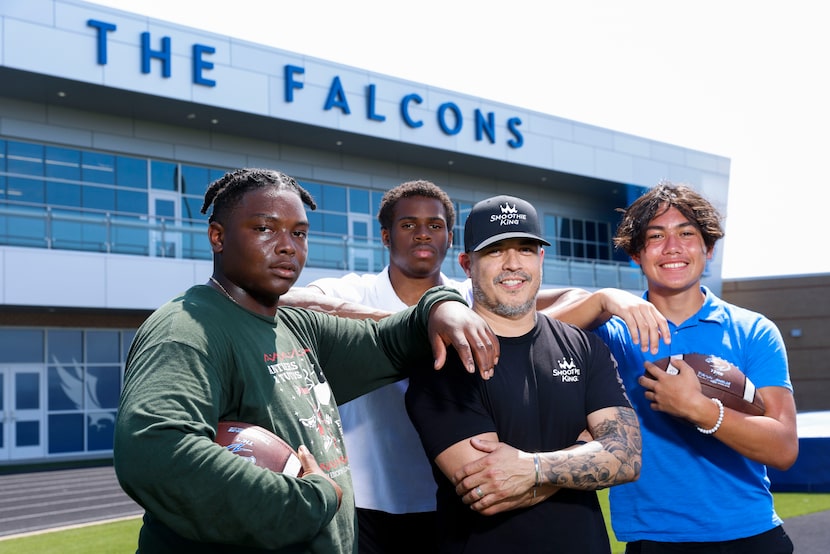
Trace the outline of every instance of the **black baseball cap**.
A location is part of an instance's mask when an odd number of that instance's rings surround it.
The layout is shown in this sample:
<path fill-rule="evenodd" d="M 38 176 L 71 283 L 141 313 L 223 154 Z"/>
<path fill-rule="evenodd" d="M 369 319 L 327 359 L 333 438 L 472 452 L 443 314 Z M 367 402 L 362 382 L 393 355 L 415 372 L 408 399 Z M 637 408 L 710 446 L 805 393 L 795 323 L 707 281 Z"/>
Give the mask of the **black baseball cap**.
<path fill-rule="evenodd" d="M 466 252 L 477 251 L 498 241 L 514 238 L 531 238 L 549 247 L 550 243 L 543 238 L 536 210 L 529 202 L 512 196 L 500 195 L 480 201 L 473 206 L 465 223 L 464 242 Z"/>

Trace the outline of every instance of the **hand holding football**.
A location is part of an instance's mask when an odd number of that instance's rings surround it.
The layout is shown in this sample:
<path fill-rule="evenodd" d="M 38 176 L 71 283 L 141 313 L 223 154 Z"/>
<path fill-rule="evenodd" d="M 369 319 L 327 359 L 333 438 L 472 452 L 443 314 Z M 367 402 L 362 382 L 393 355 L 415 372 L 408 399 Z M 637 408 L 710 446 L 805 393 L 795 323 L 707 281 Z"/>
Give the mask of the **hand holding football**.
<path fill-rule="evenodd" d="M 694 369 L 701 386 L 701 391 L 706 397 L 719 399 L 724 406 L 751 415 L 763 415 L 765 411 L 763 400 L 752 382 L 737 367 L 725 360 L 716 356 L 693 353 L 676 355 L 660 359 L 652 362 L 659 368 L 670 374 L 678 374 L 678 369 L 671 363 L 675 359 L 681 359 Z"/>
<path fill-rule="evenodd" d="M 299 477 L 303 472 L 303 468 L 297 453 L 291 446 L 278 436 L 266 429 L 252 424 L 234 421 L 223 421 L 218 424 L 215 442 L 233 453 L 245 458 L 255 465 L 277 472 Z"/>

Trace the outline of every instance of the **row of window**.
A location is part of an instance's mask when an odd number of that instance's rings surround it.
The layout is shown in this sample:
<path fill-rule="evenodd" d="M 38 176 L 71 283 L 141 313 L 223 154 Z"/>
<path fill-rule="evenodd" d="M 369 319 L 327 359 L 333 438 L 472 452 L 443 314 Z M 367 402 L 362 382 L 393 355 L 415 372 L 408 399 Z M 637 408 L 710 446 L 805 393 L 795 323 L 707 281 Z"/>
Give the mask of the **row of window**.
<path fill-rule="evenodd" d="M 211 259 L 204 231 L 206 217 L 200 213 L 206 186 L 224 174 L 227 168 L 207 167 L 10 140 L 0 140 L 0 244 L 21 246 L 199 259 Z M 375 217 L 383 193 L 354 187 L 301 181 L 317 202 L 318 209 L 308 214 L 312 232 L 308 266 L 368 271 L 380 269 L 385 262 L 384 255 L 355 256 L 348 243 L 378 243 L 380 229 Z M 624 262 L 626 258 L 612 249 L 610 223 L 543 214 L 544 233 L 553 245 L 548 249 L 548 258 L 574 259 Z M 464 220 L 471 207 L 470 202 L 456 201 L 457 222 L 454 230 L 456 237 L 462 237 Z"/>
<path fill-rule="evenodd" d="M 122 385 L 123 367 L 135 330 L 26 329 L 0 328 L 0 413 L 13 415 L 3 419 L 0 429 L 0 451 L 12 457 L 17 453 L 34 450 L 35 455 L 77 455 L 112 451 L 115 419 Z"/>

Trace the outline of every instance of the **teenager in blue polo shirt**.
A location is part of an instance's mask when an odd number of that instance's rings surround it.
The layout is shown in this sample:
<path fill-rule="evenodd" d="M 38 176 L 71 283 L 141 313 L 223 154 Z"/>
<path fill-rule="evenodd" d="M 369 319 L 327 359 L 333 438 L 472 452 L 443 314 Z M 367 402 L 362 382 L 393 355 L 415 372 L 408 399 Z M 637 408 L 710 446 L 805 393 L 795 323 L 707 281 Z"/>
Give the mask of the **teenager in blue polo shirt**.
<path fill-rule="evenodd" d="M 596 331 L 611 348 L 632 403 L 640 419 L 643 436 L 643 465 L 639 481 L 610 490 L 612 524 L 618 540 L 627 542 L 627 554 L 677 553 L 762 554 L 790 553 L 794 549 L 774 508 L 766 466 L 786 470 L 797 458 L 796 411 L 783 339 L 774 324 L 762 315 L 724 302 L 700 282 L 717 240 L 723 236 L 720 215 L 710 202 L 689 187 L 662 182 L 635 201 L 625 210 L 614 241 L 641 267 L 649 285 L 645 296 L 669 321 L 670 343 L 651 342 L 660 348 L 646 352 L 632 343 L 626 326 L 614 317 Z M 648 363 L 671 354 L 696 353 L 716 355 L 738 367 L 756 386 L 767 406 L 764 416 L 750 416 L 720 405 L 703 395 L 694 371 L 681 360 L 672 363 L 681 370 L 678 376 L 660 372 Z M 572 307 L 576 311 L 594 303 L 594 315 L 601 314 L 601 291 Z M 655 379 L 642 376 L 650 366 Z"/>

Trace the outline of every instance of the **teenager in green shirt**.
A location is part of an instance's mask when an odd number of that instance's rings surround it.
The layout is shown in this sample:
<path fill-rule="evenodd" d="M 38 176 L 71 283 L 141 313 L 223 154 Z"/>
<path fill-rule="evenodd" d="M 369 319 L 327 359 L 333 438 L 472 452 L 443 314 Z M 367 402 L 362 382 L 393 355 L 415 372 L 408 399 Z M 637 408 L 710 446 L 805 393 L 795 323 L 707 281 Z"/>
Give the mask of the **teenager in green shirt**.
<path fill-rule="evenodd" d="M 498 341 L 485 322 L 463 305 L 457 292 L 441 287 L 430 290 L 417 305 L 379 322 L 343 319 L 299 308 L 277 308 L 279 297 L 297 281 L 306 259 L 308 224 L 304 204 L 314 210 L 314 199 L 290 177 L 271 170 L 241 169 L 226 175 L 207 188 L 203 213 L 211 209 L 209 237 L 214 256 L 214 272 L 207 285 L 197 285 L 158 309 L 139 329 L 128 357 L 125 381 L 115 433 L 115 468 L 122 486 L 146 511 L 138 543 L 138 552 L 319 552 L 325 554 L 356 551 L 354 505 L 350 472 L 336 405 L 405 376 L 401 369 L 424 366 L 442 367 L 449 343 L 459 351 L 468 371 L 478 370 L 489 378 L 498 356 Z M 297 448 L 305 471 L 300 479 L 260 469 L 213 442 L 219 420 L 238 420 L 260 425 L 276 433 Z"/>

